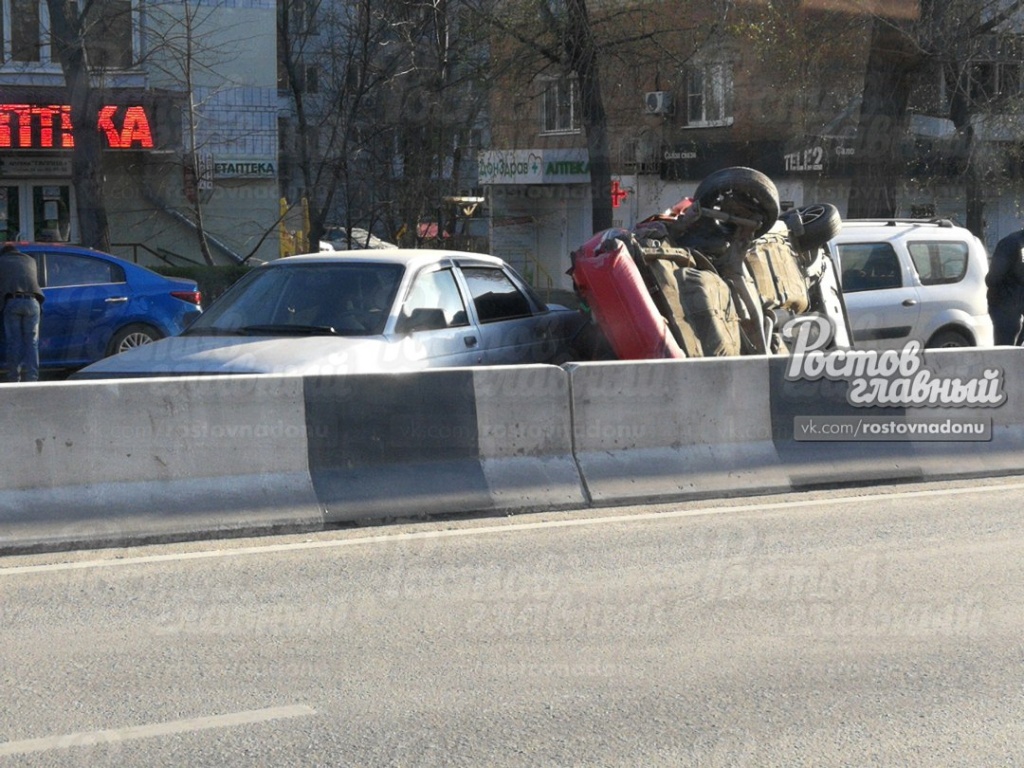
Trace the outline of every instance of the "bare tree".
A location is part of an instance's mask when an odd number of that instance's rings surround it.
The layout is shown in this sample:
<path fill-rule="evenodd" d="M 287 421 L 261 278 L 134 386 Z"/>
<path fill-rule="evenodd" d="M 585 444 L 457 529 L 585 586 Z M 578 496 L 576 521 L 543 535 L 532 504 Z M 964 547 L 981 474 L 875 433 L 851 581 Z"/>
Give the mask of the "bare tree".
<path fill-rule="evenodd" d="M 597 54 L 597 46 L 585 0 L 565 0 L 565 20 L 560 29 L 561 43 L 569 70 L 575 74 L 579 85 L 581 100 L 582 121 L 586 131 L 592 185 L 595 190 L 609 190 L 611 186 L 611 163 L 609 154 L 608 123 L 602 94 L 600 69 Z M 612 206 L 609 194 L 592 194 L 592 207 L 593 229 L 600 231 L 612 226 Z"/>
<path fill-rule="evenodd" d="M 102 100 L 91 82 L 91 71 L 87 41 L 91 3 L 78 4 L 72 0 L 47 0 L 53 42 L 65 79 L 70 101 L 72 126 L 75 140 L 71 158 L 73 184 L 75 189 L 81 241 L 85 245 L 102 250 L 109 250 L 110 242 L 108 220 L 102 184 L 103 173 L 101 135 L 96 129 L 96 116 Z"/>
<path fill-rule="evenodd" d="M 458 3 L 443 2 L 364 0 L 348 3 L 286 0 L 279 5 L 278 46 L 280 65 L 292 103 L 294 126 L 285 183 L 309 201 L 310 240 L 317 241 L 328 224 L 343 224 L 350 238 L 355 225 L 371 230 L 379 223 L 391 233 L 402 232 L 415 242 L 418 224 L 425 218 L 436 219 L 443 230 L 443 199 L 458 187 L 464 151 L 484 99 L 472 100 L 473 69 L 481 62 L 471 51 L 477 40 L 472 34 L 454 34 Z"/>
<path fill-rule="evenodd" d="M 195 230 L 201 254 L 206 265 L 215 265 L 204 217 L 203 189 L 212 186 L 212 169 L 202 162 L 203 142 L 200 124 L 203 106 L 199 98 L 201 74 L 208 80 L 217 65 L 224 62 L 227 54 L 216 49 L 209 41 L 210 36 L 203 31 L 214 8 L 192 0 L 185 0 L 172 11 L 156 15 L 156 9 L 150 10 L 153 39 L 148 56 L 152 67 L 159 70 L 180 87 L 184 101 L 183 108 L 184 147 L 181 161 L 183 165 L 183 177 L 188 180 L 186 195 L 188 205 L 187 222 Z"/>
<path fill-rule="evenodd" d="M 894 216 L 898 211 L 897 188 L 901 179 L 907 176 L 908 166 L 906 154 L 907 120 L 913 92 L 923 76 L 940 71 L 947 93 L 945 107 L 958 132 L 963 155 L 967 191 L 968 227 L 980 236 L 983 228 L 982 177 L 984 172 L 977 162 L 972 122 L 990 109 L 992 98 L 979 98 L 972 84 L 972 64 L 985 40 L 1020 12 L 1022 0 L 1007 2 L 996 0 L 922 0 L 918 17 L 909 19 L 880 16 L 874 17 L 855 151 L 855 163 L 848 210 L 850 217 Z"/>

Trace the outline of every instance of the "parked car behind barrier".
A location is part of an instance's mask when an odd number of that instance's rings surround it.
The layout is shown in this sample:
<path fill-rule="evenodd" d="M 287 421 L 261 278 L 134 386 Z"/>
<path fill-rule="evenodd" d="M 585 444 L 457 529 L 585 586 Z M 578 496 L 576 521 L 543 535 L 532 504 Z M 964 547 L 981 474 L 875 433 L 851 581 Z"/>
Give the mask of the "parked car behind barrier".
<path fill-rule="evenodd" d="M 924 347 L 992 347 L 993 330 L 987 304 L 985 278 L 988 268 L 988 255 L 981 241 L 969 231 L 946 220 L 880 219 L 844 221 L 840 232 L 830 243 L 830 249 L 840 271 L 844 296 L 857 348 L 898 349 L 914 339 Z"/>
<path fill-rule="evenodd" d="M 40 367 L 45 370 L 76 369 L 103 358 L 183 331 L 201 312 L 201 296 L 195 281 L 162 276 L 141 266 L 100 251 L 67 244 L 14 242 L 18 249 L 36 259 L 39 280 L 44 296 L 40 329 Z M 0 356 L 4 353 L 0 333 Z"/>
<path fill-rule="evenodd" d="M 574 356 L 573 346 L 586 319 L 578 311 L 545 303 L 512 268 L 495 256 L 454 251 L 393 249 L 327 252 L 285 258 L 256 267 L 221 296 L 184 334 L 95 363 L 77 374 L 76 378 L 257 373 L 322 374 L 386 372 L 453 366 L 565 362 Z"/>

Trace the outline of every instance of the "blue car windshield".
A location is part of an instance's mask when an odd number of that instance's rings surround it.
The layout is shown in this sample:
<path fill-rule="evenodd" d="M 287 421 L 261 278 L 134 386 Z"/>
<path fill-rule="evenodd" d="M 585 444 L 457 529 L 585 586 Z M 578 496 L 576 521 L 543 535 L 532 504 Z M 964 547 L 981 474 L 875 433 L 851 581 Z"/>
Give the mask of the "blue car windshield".
<path fill-rule="evenodd" d="M 254 269 L 219 298 L 185 331 L 189 335 L 328 335 L 361 336 L 377 335 L 383 332 L 405 268 L 399 264 L 356 263 L 291 263 Z"/>

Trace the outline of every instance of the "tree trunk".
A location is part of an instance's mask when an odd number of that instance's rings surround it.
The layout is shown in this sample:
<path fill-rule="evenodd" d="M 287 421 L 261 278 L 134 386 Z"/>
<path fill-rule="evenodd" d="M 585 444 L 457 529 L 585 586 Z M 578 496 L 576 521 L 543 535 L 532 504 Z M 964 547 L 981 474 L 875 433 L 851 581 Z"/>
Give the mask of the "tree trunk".
<path fill-rule="evenodd" d="M 912 77 L 922 55 L 909 36 L 891 20 L 875 19 L 872 30 L 859 123 L 856 137 L 853 175 L 849 196 L 847 217 L 853 218 L 893 217 L 897 212 L 897 185 L 906 164 L 901 152 Z"/>
<path fill-rule="evenodd" d="M 80 20 L 72 5 L 60 0 L 47 0 L 54 43 L 65 78 L 71 110 L 74 144 L 72 152 L 72 182 L 75 188 L 80 238 L 83 245 L 106 251 L 110 249 L 109 228 L 102 186 L 102 156 L 101 133 L 96 129 L 99 101 L 90 83 L 88 64 Z"/>
<path fill-rule="evenodd" d="M 965 177 L 966 228 L 980 239 L 984 239 L 985 233 L 985 187 L 975 163 L 969 161 Z"/>
<path fill-rule="evenodd" d="M 586 134 L 590 165 L 592 208 L 592 225 L 595 232 L 610 228 L 612 224 L 611 183 L 611 167 L 608 143 L 607 116 L 603 103 L 599 69 L 594 40 L 585 0 L 567 0 L 567 22 L 563 44 L 568 56 L 570 68 L 577 76 L 580 93 L 582 123 Z"/>

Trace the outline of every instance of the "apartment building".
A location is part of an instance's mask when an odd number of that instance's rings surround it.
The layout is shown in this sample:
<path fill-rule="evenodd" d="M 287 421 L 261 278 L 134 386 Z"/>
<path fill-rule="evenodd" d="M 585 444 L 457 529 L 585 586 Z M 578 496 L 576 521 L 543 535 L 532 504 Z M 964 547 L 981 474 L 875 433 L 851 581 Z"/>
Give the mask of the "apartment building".
<path fill-rule="evenodd" d="M 274 0 L 189 0 L 173 3 L 156 0 L 105 0 L 91 4 L 84 26 L 93 92 L 85 118 L 99 133 L 102 193 L 114 253 L 145 263 L 202 263 L 197 233 L 200 215 L 216 263 L 234 263 L 249 257 L 273 258 L 278 249 L 275 225 L 279 212 L 277 134 L 276 12 Z M 74 94 L 69 89 L 54 46 L 53 26 L 45 0 L 0 0 L 0 232 L 5 239 L 79 241 L 81 221 L 71 162 Z"/>
<path fill-rule="evenodd" d="M 692 14 L 690 21 L 659 41 L 660 53 L 620 48 L 599 56 L 613 177 L 611 189 L 592 191 L 577 82 L 550 66 L 519 82 L 506 83 L 495 96 L 492 112 L 493 146 L 480 154 L 480 178 L 489 201 L 491 250 L 524 269 L 539 287 L 569 288 L 569 253 L 592 234 L 591 193 L 611 196 L 615 226 L 628 227 L 691 194 L 704 176 L 719 168 L 737 165 L 757 168 L 775 180 L 784 207 L 827 201 L 846 214 L 856 158 L 860 108 L 873 18 L 849 13 L 850 5 L 822 2 L 788 5 L 785 15 L 772 16 L 772 3 L 735 3 L 728 21 L 709 15 L 715 4 L 682 4 L 665 22 Z M 986 156 L 999 167 L 988 170 L 984 187 L 985 241 L 991 246 L 1005 233 L 1021 227 L 1023 190 L 1019 169 L 1023 143 L 1019 36 L 1005 29 L 988 43 L 972 45 L 961 66 L 968 71 L 976 103 L 986 106 L 970 122 L 976 142 L 969 157 Z M 948 216 L 965 223 L 967 191 L 964 131 L 951 120 L 952 93 L 946 82 L 953 52 L 930 60 L 917 78 L 901 148 L 900 216 Z M 655 3 L 602 3 L 600 7 L 650 6 L 650 14 L 666 12 Z M 891 10 L 905 17 L 916 13 L 917 3 L 896 2 Z M 1003 108 L 998 116 L 980 96 L 999 94 Z M 634 24 L 618 35 L 624 39 L 641 37 Z"/>

